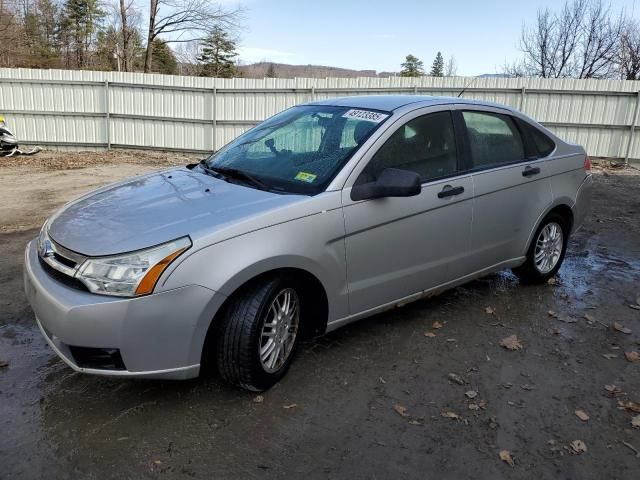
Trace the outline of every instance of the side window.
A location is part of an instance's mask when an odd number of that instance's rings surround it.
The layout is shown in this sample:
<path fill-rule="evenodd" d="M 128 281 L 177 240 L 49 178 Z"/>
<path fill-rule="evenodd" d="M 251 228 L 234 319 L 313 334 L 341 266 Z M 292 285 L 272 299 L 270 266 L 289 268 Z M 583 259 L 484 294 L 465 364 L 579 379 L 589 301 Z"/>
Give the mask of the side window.
<path fill-rule="evenodd" d="M 448 110 L 418 117 L 408 122 L 397 130 L 393 134 L 375 154 L 359 178 L 358 183 L 374 181 L 385 168 L 395 168 L 409 170 L 419 174 L 423 182 L 454 174 L 457 168 L 457 162 L 454 130 L 451 114 Z"/>
<path fill-rule="evenodd" d="M 466 111 L 462 113 L 468 132 L 473 164 L 475 168 L 479 168 L 510 163 L 525 159 L 525 152 L 523 142 L 515 124 L 509 116 L 486 112 Z"/>
<path fill-rule="evenodd" d="M 536 127 L 522 120 L 518 120 L 520 127 L 526 130 L 532 142 L 535 149 L 535 153 L 537 157 L 545 157 L 551 153 L 555 148 L 555 143 L 546 135 Z"/>

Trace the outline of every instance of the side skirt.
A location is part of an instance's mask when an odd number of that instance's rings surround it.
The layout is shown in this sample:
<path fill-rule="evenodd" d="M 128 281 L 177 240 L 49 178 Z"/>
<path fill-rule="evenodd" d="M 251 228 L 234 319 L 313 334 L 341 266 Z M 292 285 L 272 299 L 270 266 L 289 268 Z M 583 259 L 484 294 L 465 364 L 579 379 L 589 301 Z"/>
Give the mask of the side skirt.
<path fill-rule="evenodd" d="M 410 295 L 379 306 L 332 321 L 327 326 L 326 333 L 330 332 L 344 326 L 361 319 L 389 310 L 402 307 L 408 304 L 421 299 L 436 296 L 444 291 L 466 283 L 477 278 L 508 268 L 512 268 L 522 265 L 527 258 L 523 256 L 499 263 L 456 279 L 428 289 Z"/>

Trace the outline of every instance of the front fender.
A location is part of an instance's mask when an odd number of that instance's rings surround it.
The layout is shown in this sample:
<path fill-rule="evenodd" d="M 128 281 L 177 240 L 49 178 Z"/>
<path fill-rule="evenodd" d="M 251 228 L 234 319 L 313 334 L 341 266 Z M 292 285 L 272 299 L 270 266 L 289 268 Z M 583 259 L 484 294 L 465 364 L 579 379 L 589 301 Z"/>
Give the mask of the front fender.
<path fill-rule="evenodd" d="M 344 239 L 344 224 L 341 209 L 335 209 L 255 231 L 204 247 L 190 253 L 168 276 L 160 286 L 161 290 L 174 288 L 178 285 L 197 284 L 228 296 L 252 278 L 275 269 L 290 268 L 303 270 L 315 276 L 324 287 L 329 305 L 329 321 L 348 315 L 348 304 Z"/>

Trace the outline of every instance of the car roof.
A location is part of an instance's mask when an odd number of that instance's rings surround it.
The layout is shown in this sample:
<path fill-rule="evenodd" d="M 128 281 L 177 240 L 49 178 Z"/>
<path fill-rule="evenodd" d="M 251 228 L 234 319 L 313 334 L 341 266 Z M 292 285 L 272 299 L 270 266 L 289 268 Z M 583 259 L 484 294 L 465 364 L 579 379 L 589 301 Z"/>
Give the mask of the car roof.
<path fill-rule="evenodd" d="M 353 96 L 341 97 L 306 103 L 305 105 L 325 105 L 378 110 L 387 111 L 393 111 L 409 105 L 419 108 L 432 105 L 453 104 L 468 104 L 495 107 L 513 111 L 510 107 L 503 105 L 490 102 L 471 100 L 462 98 L 441 96 L 411 95 L 355 95 Z"/>

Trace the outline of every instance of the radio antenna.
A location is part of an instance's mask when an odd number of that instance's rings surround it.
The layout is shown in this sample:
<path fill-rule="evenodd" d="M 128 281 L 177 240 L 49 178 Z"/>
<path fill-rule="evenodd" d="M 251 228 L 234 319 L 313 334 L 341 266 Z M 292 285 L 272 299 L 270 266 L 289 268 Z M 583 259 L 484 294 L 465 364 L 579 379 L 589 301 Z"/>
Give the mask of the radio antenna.
<path fill-rule="evenodd" d="M 472 85 L 479 77 L 475 76 L 477 77 L 473 77 L 471 81 L 466 85 L 464 87 L 461 92 L 457 95 L 457 98 L 460 98 L 468 88 L 470 88 Z"/>

